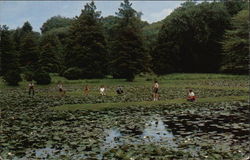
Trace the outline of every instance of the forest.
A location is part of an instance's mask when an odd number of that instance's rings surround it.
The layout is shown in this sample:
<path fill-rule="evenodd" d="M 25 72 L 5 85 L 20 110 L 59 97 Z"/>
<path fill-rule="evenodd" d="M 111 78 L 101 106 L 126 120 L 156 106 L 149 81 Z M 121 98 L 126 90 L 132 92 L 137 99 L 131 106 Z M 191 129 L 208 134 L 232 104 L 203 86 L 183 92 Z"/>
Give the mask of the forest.
<path fill-rule="evenodd" d="M 114 16 L 103 17 L 93 1 L 86 4 L 79 15 L 73 18 L 67 18 L 59 15 L 49 18 L 41 27 L 41 33 L 33 31 L 32 26 L 27 20 L 22 26 L 15 29 L 10 29 L 5 25 L 0 25 L 0 40 L 1 60 L 0 75 L 8 85 L 18 85 L 20 81 L 25 80 L 29 81 L 34 80 L 38 84 L 47 84 L 51 83 L 50 73 L 56 73 L 70 80 L 83 79 L 105 78 L 109 77 L 133 81 L 136 75 L 146 73 L 150 73 L 158 75 L 163 75 L 173 73 L 215 73 L 248 74 L 249 35 L 248 31 L 249 17 L 248 5 L 246 1 L 235 1 L 225 0 L 222 2 L 205 2 L 199 3 L 190 1 L 184 2 L 163 20 L 150 24 L 146 21 L 141 20 L 142 13 L 135 10 L 131 2 L 125 0 L 121 4 Z"/>

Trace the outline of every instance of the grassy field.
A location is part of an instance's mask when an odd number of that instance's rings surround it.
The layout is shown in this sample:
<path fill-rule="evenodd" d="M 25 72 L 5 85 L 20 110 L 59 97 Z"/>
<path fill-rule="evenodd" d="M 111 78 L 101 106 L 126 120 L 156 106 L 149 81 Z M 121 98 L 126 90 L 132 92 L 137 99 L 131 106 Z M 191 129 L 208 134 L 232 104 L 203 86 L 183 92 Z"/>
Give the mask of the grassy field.
<path fill-rule="evenodd" d="M 250 154 L 247 149 L 250 145 L 248 139 L 250 125 L 248 120 L 249 112 L 249 76 L 239 75 L 209 74 L 172 74 L 164 76 L 145 75 L 137 76 L 134 82 L 127 82 L 123 79 L 114 79 L 68 80 L 53 73 L 51 85 L 39 85 L 35 87 L 36 96 L 29 96 L 27 88 L 28 82 L 22 81 L 18 87 L 10 87 L 1 82 L 0 87 L 1 130 L 0 139 L 0 159 L 100 159 L 108 160 L 113 159 L 135 160 L 148 159 L 166 160 L 175 159 L 240 159 L 247 158 Z M 160 101 L 152 101 L 152 85 L 155 78 L 160 83 Z M 187 90 L 192 88 L 198 98 L 196 102 L 186 102 Z M 66 90 L 65 97 L 58 94 L 57 84 L 61 80 Z M 99 88 L 102 84 L 107 88 L 107 95 L 102 97 L 99 93 Z M 114 92 L 119 84 L 124 88 L 124 94 L 118 95 Z M 90 86 L 90 95 L 83 95 L 83 88 L 86 84 Z"/>
<path fill-rule="evenodd" d="M 112 108 L 114 108 L 140 106 L 149 107 L 153 107 L 156 105 L 182 104 L 191 103 L 189 102 L 188 102 L 184 99 L 170 99 L 172 100 L 160 101 L 150 101 L 132 102 L 128 102 L 118 103 L 120 102 L 114 103 L 105 103 L 85 104 L 67 104 L 49 108 L 51 109 L 59 111 L 63 111 L 67 110 L 71 111 L 78 110 L 91 110 L 95 111 L 104 110 Z M 246 100 L 250 97 L 246 96 L 228 96 L 226 97 L 219 97 L 213 98 L 215 97 L 209 98 L 201 98 L 195 102 L 193 103 L 204 103 L 211 102 L 209 103 L 216 102 L 221 102 L 240 101 Z"/>

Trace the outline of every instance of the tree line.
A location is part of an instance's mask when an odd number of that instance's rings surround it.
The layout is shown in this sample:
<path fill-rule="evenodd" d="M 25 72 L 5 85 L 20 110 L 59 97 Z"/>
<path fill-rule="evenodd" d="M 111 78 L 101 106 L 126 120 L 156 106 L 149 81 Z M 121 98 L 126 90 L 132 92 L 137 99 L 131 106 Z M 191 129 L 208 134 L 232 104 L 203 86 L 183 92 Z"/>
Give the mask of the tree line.
<path fill-rule="evenodd" d="M 58 73 L 68 79 L 97 78 L 103 78 L 109 74 L 115 78 L 123 78 L 132 82 L 137 74 L 147 72 L 154 73 L 158 75 L 180 72 L 190 73 L 194 72 L 207 73 L 217 73 L 221 72 L 225 73 L 244 74 L 248 73 L 249 50 L 248 29 L 248 17 L 247 2 L 243 1 L 203 2 L 204 3 L 186 2 L 184 3 L 163 20 L 152 24 L 141 20 L 142 13 L 135 10 L 132 5 L 128 0 L 123 1 L 114 16 L 102 17 L 101 12 L 97 10 L 94 2 L 87 3 L 82 10 L 80 15 L 73 18 L 68 18 L 56 16 L 49 19 L 41 26 L 41 34 L 33 31 L 31 24 L 26 21 L 23 26 L 14 30 L 9 30 L 5 24 L 0 26 L 1 41 L 0 45 L 1 55 L 0 74 L 9 85 L 16 85 L 23 79 L 29 80 L 34 80 L 39 84 L 49 84 L 51 80 L 49 73 Z"/>

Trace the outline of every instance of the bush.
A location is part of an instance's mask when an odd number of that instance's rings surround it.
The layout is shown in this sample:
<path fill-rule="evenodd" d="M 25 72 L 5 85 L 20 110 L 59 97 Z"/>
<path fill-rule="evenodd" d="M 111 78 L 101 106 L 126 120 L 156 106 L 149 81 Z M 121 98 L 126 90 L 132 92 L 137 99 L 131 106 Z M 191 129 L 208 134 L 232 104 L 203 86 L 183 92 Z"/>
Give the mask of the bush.
<path fill-rule="evenodd" d="M 26 71 L 25 73 L 24 71 L 24 74 L 23 78 L 27 81 L 32 81 L 33 79 L 33 73 L 30 71 Z"/>
<path fill-rule="evenodd" d="M 7 84 L 13 86 L 17 86 L 20 81 L 22 80 L 20 74 L 18 70 L 13 70 L 11 71 L 7 71 L 3 76 L 3 78 Z"/>
<path fill-rule="evenodd" d="M 45 84 L 50 84 L 51 82 L 51 78 L 49 74 L 50 73 L 48 73 L 44 71 L 38 71 L 37 72 L 36 71 L 34 75 L 34 79 L 37 83 L 38 84 L 47 85 Z"/>
<path fill-rule="evenodd" d="M 74 80 L 81 79 L 83 74 L 83 73 L 82 69 L 75 67 L 74 67 L 67 69 L 64 73 L 64 77 L 70 80 Z"/>

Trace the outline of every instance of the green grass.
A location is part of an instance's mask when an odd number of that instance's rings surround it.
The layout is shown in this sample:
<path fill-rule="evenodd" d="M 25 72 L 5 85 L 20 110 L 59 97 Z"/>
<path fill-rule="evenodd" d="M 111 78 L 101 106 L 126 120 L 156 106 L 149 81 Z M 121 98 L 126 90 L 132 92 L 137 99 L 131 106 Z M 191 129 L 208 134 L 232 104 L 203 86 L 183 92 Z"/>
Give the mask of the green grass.
<path fill-rule="evenodd" d="M 147 101 L 135 102 L 131 102 L 111 103 L 106 103 L 86 104 L 73 104 L 67 105 L 69 104 L 53 107 L 52 107 L 49 109 L 61 111 L 65 111 L 70 110 L 70 111 L 79 110 L 91 110 L 95 111 L 102 110 L 110 108 L 113 108 L 137 106 L 151 107 L 156 105 L 167 104 L 175 104 L 194 103 L 199 103 L 212 102 L 210 103 L 220 102 L 237 101 L 248 100 L 249 97 L 247 96 L 225 96 L 227 97 L 222 97 L 204 98 L 200 98 L 195 102 L 188 102 L 184 99 L 173 99 L 161 101 Z"/>
<path fill-rule="evenodd" d="M 79 96 L 77 97 L 85 96 L 84 91 L 83 93 L 83 89 L 82 91 L 77 90 L 79 91 L 66 91 L 66 95 L 71 96 Z M 60 95 L 60 93 L 56 90 L 56 91 L 49 92 L 49 93 L 43 92 L 39 92 L 36 94 L 41 95 Z M 96 90 L 91 90 L 89 93 L 89 95 L 99 96 L 100 94 L 100 92 Z M 114 96 L 118 95 L 114 92 L 106 91 L 105 94 L 106 92 L 106 96 Z"/>
<path fill-rule="evenodd" d="M 163 79 L 168 80 L 187 80 L 204 79 L 249 79 L 248 75 L 238 75 L 222 74 L 205 73 L 172 73 L 174 74 L 165 75 L 167 76 L 162 76 Z"/>
<path fill-rule="evenodd" d="M 161 86 L 172 87 L 190 87 L 194 88 L 198 86 L 199 87 L 206 87 L 208 88 L 212 86 L 208 85 L 200 85 L 198 84 L 202 81 L 215 81 L 213 82 L 224 80 L 231 80 L 248 81 L 249 77 L 246 75 L 238 75 L 216 74 L 205 74 L 207 73 L 202 74 L 190 73 L 191 74 L 183 73 L 178 73 L 174 74 L 169 74 L 164 76 L 148 75 L 150 74 L 139 76 L 137 76 L 134 81 L 135 82 L 128 82 L 124 79 L 113 79 L 109 78 L 101 79 L 91 79 L 71 80 L 67 80 L 66 78 L 59 76 L 56 74 L 51 74 L 52 79 L 52 83 L 49 85 L 36 85 L 37 88 L 54 87 L 56 87 L 57 82 L 61 82 L 66 86 L 82 86 L 86 85 L 95 86 L 105 85 L 110 86 L 124 85 L 124 86 L 128 85 L 132 86 L 145 85 L 152 85 L 153 80 L 156 79 L 159 81 Z M 15 87 L 11 87 L 6 85 L 2 80 L 2 78 L 0 78 L 0 88 L 27 88 L 28 83 L 27 81 L 23 81 L 19 83 L 19 86 Z M 224 86 L 217 85 L 212 87 L 217 87 L 216 89 L 221 89 L 218 87 L 223 87 Z M 220 88 L 223 89 L 230 88 L 230 86 L 228 87 Z M 239 88 L 243 89 L 243 86 Z M 248 87 L 244 87 L 245 89 L 247 88 L 248 90 Z M 192 83 L 192 85 L 189 84 Z"/>

